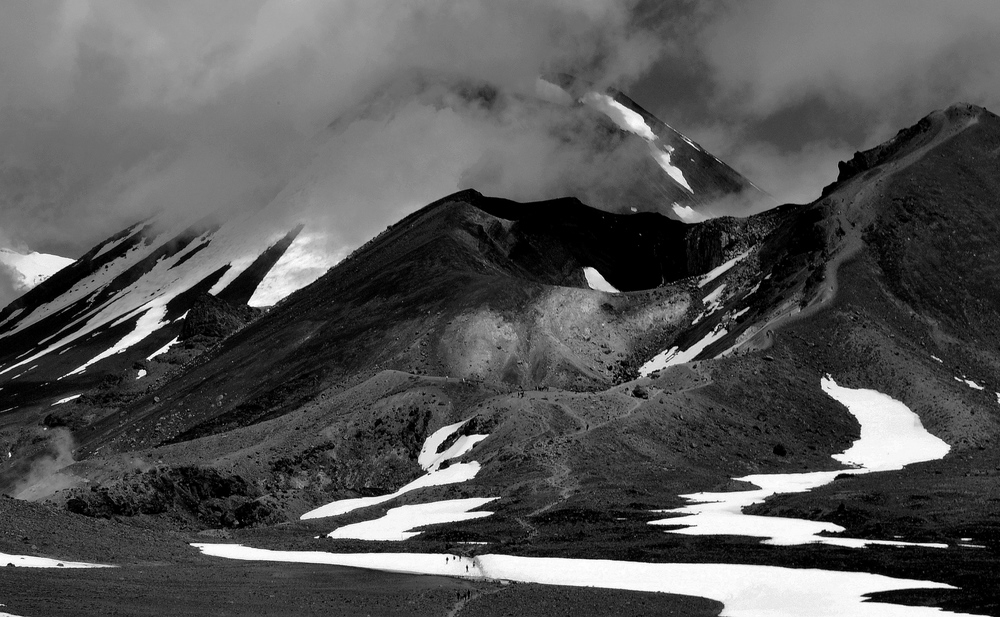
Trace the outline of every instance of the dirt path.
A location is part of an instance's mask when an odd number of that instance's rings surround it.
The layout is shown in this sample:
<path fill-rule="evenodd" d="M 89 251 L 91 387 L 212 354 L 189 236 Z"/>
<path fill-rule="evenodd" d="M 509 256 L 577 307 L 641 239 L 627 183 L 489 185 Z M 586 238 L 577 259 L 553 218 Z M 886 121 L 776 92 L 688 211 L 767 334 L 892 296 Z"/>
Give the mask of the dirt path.
<path fill-rule="evenodd" d="M 840 200 L 832 214 L 833 219 L 843 235 L 839 241 L 836 253 L 825 264 L 823 289 L 800 311 L 798 303 L 786 311 L 782 311 L 767 322 L 755 333 L 739 344 L 726 351 L 725 356 L 740 350 L 763 350 L 769 348 L 773 342 L 775 332 L 786 324 L 810 317 L 830 304 L 839 290 L 838 273 L 841 265 L 859 254 L 864 247 L 863 232 L 874 221 L 877 210 L 875 202 L 883 197 L 883 192 L 894 174 L 908 167 L 938 145 L 969 127 L 972 122 L 957 126 L 944 126 L 930 142 L 903 158 L 881 165 L 879 178 L 872 182 L 864 182 L 858 179 L 849 180 L 846 186 L 831 194 L 829 199 L 837 198 L 839 192 L 847 190 L 839 196 Z"/>
<path fill-rule="evenodd" d="M 470 589 L 460 598 L 446 615 L 446 617 L 456 617 L 465 608 L 467 604 L 481 597 L 492 595 L 503 591 L 503 587 L 498 587 L 491 589 Z"/>

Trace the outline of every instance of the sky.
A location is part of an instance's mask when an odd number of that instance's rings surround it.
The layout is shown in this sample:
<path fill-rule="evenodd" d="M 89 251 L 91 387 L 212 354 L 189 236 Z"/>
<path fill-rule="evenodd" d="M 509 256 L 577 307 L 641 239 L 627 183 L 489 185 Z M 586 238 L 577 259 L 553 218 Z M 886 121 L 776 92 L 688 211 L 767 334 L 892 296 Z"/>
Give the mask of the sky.
<path fill-rule="evenodd" d="M 625 91 L 641 105 L 715 154 L 783 203 L 811 201 L 837 175 L 837 162 L 892 136 L 931 111 L 961 101 L 1000 109 L 1000 3 L 993 0 L 396 0 L 257 0 L 161 1 L 41 0 L 0 4 L 0 245 L 77 257 L 112 233 L 159 211 L 181 219 L 219 208 L 263 208 L 278 196 L 329 226 L 332 244 L 354 248 L 411 209 L 464 186 L 523 199 L 575 190 L 626 162 L 596 156 L 584 147 L 579 116 L 555 117 L 527 103 L 538 75 L 562 70 Z M 299 199 L 287 184 L 304 173 L 323 177 L 324 190 Z M 516 97 L 491 107 L 483 82 Z M 468 83 L 465 97 L 432 85 Z"/>

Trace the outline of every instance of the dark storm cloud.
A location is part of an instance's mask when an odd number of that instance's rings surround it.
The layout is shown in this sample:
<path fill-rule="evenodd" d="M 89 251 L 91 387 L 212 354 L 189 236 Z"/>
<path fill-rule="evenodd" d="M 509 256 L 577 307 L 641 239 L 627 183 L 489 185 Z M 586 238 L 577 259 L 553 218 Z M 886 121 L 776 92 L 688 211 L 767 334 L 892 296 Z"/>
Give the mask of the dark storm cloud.
<path fill-rule="evenodd" d="M 492 82 L 516 92 L 528 91 L 541 71 L 571 70 L 603 84 L 621 83 L 641 73 L 657 53 L 660 43 L 632 20 L 632 3 L 609 0 L 539 0 L 346 0 L 340 1 L 74 2 L 8 3 L 0 6 L 0 188 L 0 230 L 35 249 L 76 255 L 122 226 L 160 210 L 188 214 L 225 206 L 258 207 L 270 201 L 288 178 L 314 156 L 316 132 L 394 77 L 420 72 L 456 75 Z M 419 127 L 399 128 L 399 137 L 420 137 Z M 390 143 L 372 155 L 393 151 Z"/>
<path fill-rule="evenodd" d="M 845 0 L 836 2 L 791 0 L 758 0 L 754 2 L 701 2 L 678 20 L 672 45 L 651 78 L 659 73 L 666 84 L 684 84 L 685 90 L 671 89 L 660 100 L 661 113 L 674 116 L 680 128 L 783 201 L 807 201 L 817 197 L 822 186 L 837 177 L 836 161 L 850 157 L 854 150 L 874 146 L 930 112 L 960 101 L 983 105 L 995 112 L 1000 106 L 1000 2 L 992 0 Z"/>

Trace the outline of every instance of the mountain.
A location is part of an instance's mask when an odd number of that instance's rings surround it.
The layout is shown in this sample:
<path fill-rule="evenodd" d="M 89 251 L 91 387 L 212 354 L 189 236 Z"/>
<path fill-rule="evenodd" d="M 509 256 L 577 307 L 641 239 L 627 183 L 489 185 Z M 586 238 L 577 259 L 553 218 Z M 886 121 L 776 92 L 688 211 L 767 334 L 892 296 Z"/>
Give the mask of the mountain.
<path fill-rule="evenodd" d="M 311 160 L 297 167 L 273 200 L 262 208 L 200 214 L 193 218 L 163 216 L 141 222 L 108 238 L 50 280 L 0 310 L 0 384 L 9 379 L 1 409 L 44 407 L 127 373 L 131 381 L 141 370 L 145 382 L 131 384 L 137 391 L 160 378 L 167 367 L 186 362 L 254 318 L 260 311 L 312 282 L 343 257 L 336 248 L 326 204 L 357 200 L 342 164 L 344 143 L 370 148 L 368 142 L 357 143 L 357 132 L 391 131 L 385 124 L 417 103 L 424 109 L 454 108 L 456 114 L 487 115 L 489 127 L 511 114 L 526 121 L 541 116 L 540 126 L 570 127 L 583 133 L 576 146 L 599 157 L 597 164 L 607 166 L 599 189 L 619 201 L 601 201 L 602 209 L 629 214 L 641 212 L 692 213 L 715 200 L 747 191 L 750 183 L 620 94 L 605 95 L 583 88 L 580 102 L 550 101 L 551 93 L 529 100 L 490 87 L 438 77 L 393 83 L 315 137 L 318 145 Z M 406 204 L 391 203 L 396 197 L 391 192 L 377 197 L 368 207 L 407 214 Z M 687 162 L 671 166 L 669 150 L 691 148 Z M 446 176 L 431 181 L 432 188 L 460 182 Z M 644 165 L 634 165 L 635 147 Z"/>
<path fill-rule="evenodd" d="M 14 291 L 23 292 L 36 286 L 64 267 L 70 264 L 74 260 L 59 256 L 35 252 L 23 253 L 10 249 L 0 249 L 0 272 L 7 272 Z"/>
<path fill-rule="evenodd" d="M 589 203 L 619 212 L 652 211 L 686 222 L 697 222 L 725 214 L 743 216 L 778 206 L 773 198 L 712 154 L 643 108 L 622 92 L 615 90 L 599 91 L 586 82 L 567 75 L 557 75 L 538 79 L 536 93 L 544 99 L 559 105 L 584 107 L 604 116 L 618 129 L 645 142 L 648 156 L 638 158 L 633 167 L 619 177 L 614 185 L 585 197 Z"/>
<path fill-rule="evenodd" d="M 167 561 L 184 571 L 186 589 L 211 589 L 240 574 L 257 586 L 266 561 L 298 561 L 470 578 L 467 589 L 497 607 L 535 613 L 553 593 L 591 612 L 613 611 L 614 602 L 670 601 L 679 614 L 718 614 L 720 607 L 683 598 L 713 598 L 734 614 L 829 614 L 833 615 L 1000 614 L 996 558 L 1000 537 L 994 498 L 1000 433 L 997 254 L 1000 118 L 977 106 L 958 105 L 930 115 L 884 144 L 842 164 L 840 178 L 813 204 L 780 206 L 752 216 L 689 223 L 636 207 L 594 209 L 575 197 L 521 203 L 464 189 L 414 211 L 265 313 L 246 306 L 266 266 L 219 274 L 240 234 L 200 227 L 155 236 L 144 224 L 122 233 L 4 310 L 6 341 L 25 341 L 2 362 L 30 372 L 1 382 L 0 396 L 18 397 L 0 436 L 9 454 L 1 475 L 7 492 L 35 502 L 0 500 L 13 531 L 1 537 L 0 551 L 26 552 L 23 539 L 70 529 L 40 553 L 68 559 L 126 564 L 122 574 L 94 574 L 84 591 L 90 598 L 120 587 L 121 576 L 166 581 L 146 597 L 177 590 L 179 574 L 140 574 L 134 565 Z M 233 239 L 200 250 L 178 267 L 193 291 L 183 321 L 179 303 L 118 309 L 107 331 L 87 330 L 95 312 L 145 290 L 133 283 L 169 270 L 209 237 Z M 357 584 L 335 597 L 291 567 L 280 574 L 303 582 L 302 595 L 371 611 L 415 586 L 425 593 L 418 615 L 450 610 L 457 594 L 438 599 L 412 579 Z M 128 350 L 57 380 L 96 350 L 135 331 L 147 312 L 195 343 L 131 365 Z M 87 353 L 61 360 L 57 350 L 31 358 L 62 325 L 66 314 Z M 609 591 L 492 587 L 480 578 L 617 588 Z M 700 181 L 672 143 L 671 161 L 694 190 Z M 102 257 L 116 251 L 130 260 L 98 280 Z M 171 334 L 166 325 L 126 349 L 154 348 Z M 275 246 L 268 263 L 296 238 L 289 234 L 246 246 Z M 642 145 L 651 151 L 674 138 L 660 126 Z M 660 170 L 676 196 L 687 190 L 662 166 Z M 177 237 L 192 238 L 178 250 L 161 248 Z M 595 111 L 573 94 L 565 104 Z M 480 599 L 467 605 L 489 614 Z"/>

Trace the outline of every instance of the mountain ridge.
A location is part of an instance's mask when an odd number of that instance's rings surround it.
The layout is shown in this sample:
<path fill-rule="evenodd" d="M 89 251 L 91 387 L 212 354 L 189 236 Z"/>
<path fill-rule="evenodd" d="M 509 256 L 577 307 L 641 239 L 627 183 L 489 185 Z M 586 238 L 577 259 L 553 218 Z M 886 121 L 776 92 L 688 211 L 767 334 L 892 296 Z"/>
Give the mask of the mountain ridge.
<path fill-rule="evenodd" d="M 781 206 L 753 216 L 685 224 L 654 213 L 608 213 L 571 198 L 523 204 L 467 190 L 446 196 L 402 218 L 312 283 L 197 355 L 177 345 L 160 357 L 173 366 L 140 391 L 137 366 L 104 390 L 111 405 L 89 395 L 47 409 L 47 426 L 72 432 L 74 461 L 27 488 L 80 515 L 130 521 L 176 532 L 198 529 L 251 546 L 286 550 L 498 553 L 520 556 L 748 564 L 926 578 L 962 588 L 896 592 L 879 599 L 995 614 L 999 520 L 989 498 L 1000 464 L 995 445 L 1000 436 L 1000 357 L 997 353 L 998 274 L 1000 119 L 980 108 L 959 105 L 940 112 L 845 164 L 841 179 L 812 204 Z M 747 476 L 828 472 L 830 483 L 806 492 L 781 494 L 749 507 L 749 513 L 837 523 L 836 538 L 942 545 L 860 549 L 762 544 L 756 537 L 685 535 L 666 519 L 694 493 L 747 491 Z M 859 440 L 864 426 L 824 384 L 893 398 L 950 448 L 944 458 L 863 476 L 833 456 Z M 487 515 L 421 529 L 416 537 L 398 543 L 327 539 L 329 529 L 382 520 L 392 508 L 493 497 Z M 43 415 L 36 410 L 3 442 L 15 461 L 39 460 L 55 439 L 30 425 Z M 455 447 L 447 483 L 421 465 L 423 447 L 444 431 L 435 455 Z M 377 497 L 335 518 L 298 519 L 321 505 Z M 226 305 L 202 302 L 208 327 L 232 325 Z M 619 293 L 591 289 L 585 269 L 594 267 Z M 25 484 L 7 467 L 6 486 Z"/>

